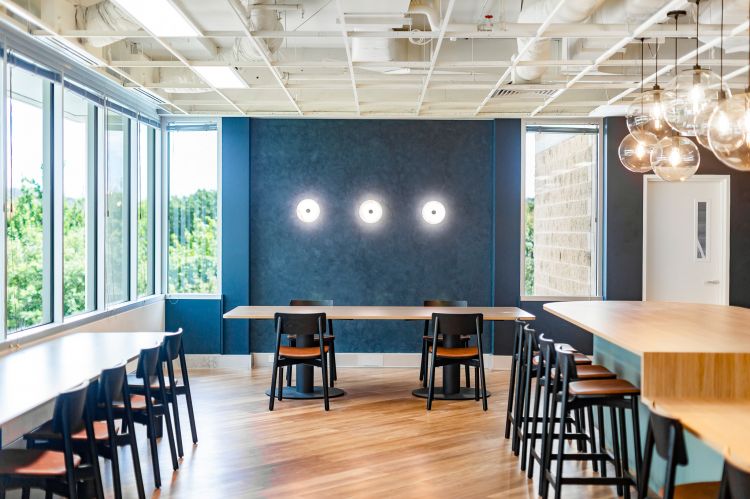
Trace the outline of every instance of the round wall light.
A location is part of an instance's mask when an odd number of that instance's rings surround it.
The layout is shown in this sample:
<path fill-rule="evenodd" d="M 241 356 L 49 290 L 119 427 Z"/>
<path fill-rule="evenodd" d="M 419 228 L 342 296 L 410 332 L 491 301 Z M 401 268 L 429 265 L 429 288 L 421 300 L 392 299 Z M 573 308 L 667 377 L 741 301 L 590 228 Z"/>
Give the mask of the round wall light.
<path fill-rule="evenodd" d="M 381 204 L 374 200 L 365 200 L 360 206 L 359 211 L 359 215 L 362 220 L 366 223 L 371 224 L 378 222 L 382 217 L 383 210 Z"/>
<path fill-rule="evenodd" d="M 446 214 L 446 210 L 444 205 L 437 201 L 428 201 L 423 207 L 422 211 L 422 215 L 425 221 L 430 224 L 437 224 L 441 223 L 444 219 Z"/>
<path fill-rule="evenodd" d="M 298 203 L 296 210 L 296 214 L 301 221 L 307 223 L 311 223 L 317 220 L 320 214 L 320 208 L 318 204 L 315 200 L 311 199 L 304 199 Z"/>

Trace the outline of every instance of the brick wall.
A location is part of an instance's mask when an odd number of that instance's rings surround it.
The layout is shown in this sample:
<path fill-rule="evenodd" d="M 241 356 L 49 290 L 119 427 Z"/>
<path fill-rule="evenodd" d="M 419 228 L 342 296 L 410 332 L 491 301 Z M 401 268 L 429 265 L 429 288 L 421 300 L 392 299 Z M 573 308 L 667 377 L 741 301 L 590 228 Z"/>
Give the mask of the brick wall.
<path fill-rule="evenodd" d="M 534 224 L 535 237 L 534 252 L 534 294 L 540 296 L 566 295 L 571 296 L 586 296 L 590 294 L 591 281 L 590 268 L 592 257 L 592 202 L 592 167 L 595 151 L 591 146 L 592 135 L 575 135 L 538 152 L 536 158 Z"/>

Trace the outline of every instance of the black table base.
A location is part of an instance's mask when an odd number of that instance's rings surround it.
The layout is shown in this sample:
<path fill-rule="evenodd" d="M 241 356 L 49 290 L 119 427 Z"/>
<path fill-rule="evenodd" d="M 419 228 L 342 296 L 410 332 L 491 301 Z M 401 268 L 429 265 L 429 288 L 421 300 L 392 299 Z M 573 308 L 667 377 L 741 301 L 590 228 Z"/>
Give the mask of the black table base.
<path fill-rule="evenodd" d="M 323 386 L 315 386 L 311 392 L 299 392 L 296 387 L 284 387 L 282 391 L 283 398 L 296 399 L 320 399 L 324 398 L 323 393 Z M 345 391 L 339 388 L 329 387 L 329 398 L 339 397 L 345 395 Z M 265 392 L 270 397 L 270 389 Z"/>
<path fill-rule="evenodd" d="M 475 388 L 462 387 L 458 392 L 446 394 L 443 391 L 443 387 L 435 386 L 433 400 L 475 400 Z M 412 395 L 424 399 L 428 398 L 428 388 L 420 388 L 412 391 Z M 490 397 L 491 393 L 488 391 L 486 396 Z M 480 401 L 481 399 L 481 392 L 480 394 Z"/>

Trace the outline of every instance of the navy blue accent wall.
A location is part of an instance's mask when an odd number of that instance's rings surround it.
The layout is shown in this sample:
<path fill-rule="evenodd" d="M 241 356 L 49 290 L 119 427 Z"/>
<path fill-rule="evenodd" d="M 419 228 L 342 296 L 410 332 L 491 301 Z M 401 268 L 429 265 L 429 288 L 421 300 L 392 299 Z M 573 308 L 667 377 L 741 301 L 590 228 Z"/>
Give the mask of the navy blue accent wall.
<path fill-rule="evenodd" d="M 238 306 L 250 303 L 251 260 L 250 239 L 251 230 L 250 217 L 251 189 L 250 176 L 250 142 L 251 120 L 244 118 L 223 118 L 221 129 L 221 141 L 222 175 L 221 185 L 222 208 L 221 249 L 222 257 L 221 280 L 225 312 Z M 223 354 L 248 354 L 251 350 L 250 345 L 249 326 L 247 321 L 233 320 L 224 322 Z"/>
<path fill-rule="evenodd" d="M 515 306 L 519 305 L 520 273 L 521 174 L 521 152 L 523 143 L 521 121 L 517 119 L 494 120 L 494 143 L 493 158 L 495 174 L 494 183 L 495 212 L 494 261 L 494 306 Z M 512 354 L 513 323 L 508 323 L 495 323 L 494 352 L 499 355 Z"/>
<path fill-rule="evenodd" d="M 465 299 L 474 305 L 490 305 L 492 282 L 492 164 L 493 122 L 484 121 L 282 120 L 252 120 L 250 147 L 250 277 L 251 304 L 286 304 L 291 298 L 330 299 L 341 305 L 367 304 L 386 305 L 420 304 L 425 298 Z M 419 352 L 422 323 L 354 321 L 337 323 L 337 351 L 378 352 Z M 271 351 L 275 342 L 271 323 L 266 321 L 251 323 L 252 351 Z M 444 223 L 433 227 L 421 220 L 421 204 L 430 199 L 442 200 L 448 211 Z M 380 201 L 385 211 L 381 223 L 365 225 L 356 214 L 360 203 L 370 198 Z M 301 223 L 295 215 L 296 203 L 307 197 L 316 199 L 322 208 L 319 220 L 312 224 Z M 514 305 L 516 300 L 510 296 L 505 305 Z"/>
<path fill-rule="evenodd" d="M 167 331 L 175 331 L 182 327 L 184 331 L 184 343 L 186 354 L 222 354 L 222 338 L 221 334 L 222 322 L 222 305 L 220 299 L 209 300 L 203 299 L 168 299 L 165 304 L 165 323 Z"/>

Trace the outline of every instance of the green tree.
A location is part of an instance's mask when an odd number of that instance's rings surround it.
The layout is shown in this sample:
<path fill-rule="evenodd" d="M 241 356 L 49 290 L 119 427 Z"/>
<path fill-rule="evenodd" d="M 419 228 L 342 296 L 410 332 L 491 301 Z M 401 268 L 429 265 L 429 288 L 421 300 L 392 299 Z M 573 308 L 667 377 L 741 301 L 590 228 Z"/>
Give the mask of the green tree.
<path fill-rule="evenodd" d="M 534 295 L 534 203 L 534 199 L 527 198 L 525 206 L 525 238 L 524 242 L 525 258 L 525 287 L 526 295 Z"/>

